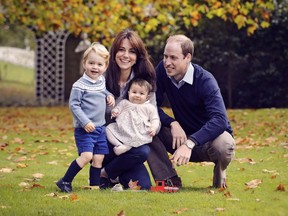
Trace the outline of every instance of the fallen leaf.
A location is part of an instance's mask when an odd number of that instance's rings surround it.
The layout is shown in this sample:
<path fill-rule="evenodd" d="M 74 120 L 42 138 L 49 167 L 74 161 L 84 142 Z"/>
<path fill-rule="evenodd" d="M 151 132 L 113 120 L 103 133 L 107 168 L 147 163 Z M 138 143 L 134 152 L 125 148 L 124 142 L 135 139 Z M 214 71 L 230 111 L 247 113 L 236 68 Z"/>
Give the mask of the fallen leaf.
<path fill-rule="evenodd" d="M 13 143 L 24 144 L 24 141 L 20 138 L 17 137 L 12 140 Z"/>
<path fill-rule="evenodd" d="M 183 212 L 188 210 L 188 208 L 184 208 L 177 210 L 172 213 L 176 214 L 181 214 Z"/>
<path fill-rule="evenodd" d="M 29 166 L 26 164 L 18 163 L 17 166 L 17 168 L 25 168 Z"/>
<path fill-rule="evenodd" d="M 284 184 L 279 184 L 276 189 L 278 191 L 285 191 L 285 189 Z"/>
<path fill-rule="evenodd" d="M 124 210 L 122 210 L 116 215 L 119 216 L 125 216 L 125 214 Z"/>
<path fill-rule="evenodd" d="M 20 181 L 19 186 L 24 187 L 28 187 L 29 185 L 29 183 L 25 182 L 21 182 Z"/>
<path fill-rule="evenodd" d="M 1 205 L 0 208 L 4 209 L 9 208 L 11 208 L 11 206 L 7 206 Z"/>
<path fill-rule="evenodd" d="M 211 166 L 215 164 L 212 162 L 200 162 L 200 166 Z"/>
<path fill-rule="evenodd" d="M 231 201 L 240 201 L 240 199 L 238 198 L 229 198 L 226 200 Z"/>
<path fill-rule="evenodd" d="M 14 149 L 16 152 L 22 151 L 22 148 L 20 147 L 18 147 Z"/>
<path fill-rule="evenodd" d="M 39 145 L 37 148 L 41 150 L 46 150 L 48 148 L 44 145 Z"/>
<path fill-rule="evenodd" d="M 277 137 L 269 137 L 265 139 L 266 142 L 270 143 L 274 143 L 279 139 Z"/>
<path fill-rule="evenodd" d="M 33 188 L 44 188 L 46 187 L 39 184 L 34 184 L 30 187 Z"/>
<path fill-rule="evenodd" d="M 258 185 L 262 183 L 263 182 L 259 179 L 254 179 L 256 180 L 253 180 L 249 182 L 245 183 L 245 185 L 246 185 L 248 189 L 252 189 L 257 187 Z"/>
<path fill-rule="evenodd" d="M 271 170 L 263 169 L 262 172 L 265 173 L 277 173 L 277 171 L 275 170 Z"/>
<path fill-rule="evenodd" d="M 38 155 L 48 155 L 50 153 L 48 152 L 39 152 Z"/>
<path fill-rule="evenodd" d="M 5 173 L 10 173 L 14 170 L 13 169 L 9 168 L 2 168 L 1 167 L 0 172 Z"/>
<path fill-rule="evenodd" d="M 51 197 L 55 197 L 59 196 L 55 193 L 53 192 L 49 194 L 47 194 L 44 196 Z"/>
<path fill-rule="evenodd" d="M 34 178 L 33 179 L 29 178 L 25 178 L 23 179 L 27 182 L 33 182 L 37 180 Z"/>
<path fill-rule="evenodd" d="M 9 137 L 6 135 L 5 135 L 1 137 L 3 138 L 1 139 L 5 140 Z"/>
<path fill-rule="evenodd" d="M 20 157 L 14 160 L 16 162 L 20 162 L 28 160 L 27 159 L 27 157 L 25 156 L 21 156 L 23 157 Z"/>
<path fill-rule="evenodd" d="M 73 201 L 77 201 L 78 200 L 78 196 L 75 194 L 71 194 L 70 196 L 70 200 Z"/>
<path fill-rule="evenodd" d="M 224 196 L 227 197 L 231 197 L 232 196 L 230 192 L 231 191 L 228 191 L 224 193 Z"/>
<path fill-rule="evenodd" d="M 44 174 L 40 173 L 36 173 L 31 176 L 35 177 L 33 178 L 40 179 L 44 177 Z"/>
<path fill-rule="evenodd" d="M 14 154 L 12 154 L 8 156 L 7 159 L 7 160 L 11 160 L 13 158 Z"/>
<path fill-rule="evenodd" d="M 134 181 L 130 180 L 128 184 L 128 185 L 131 190 L 140 190 L 141 188 L 142 187 L 138 185 L 138 180 Z"/>
<path fill-rule="evenodd" d="M 0 150 L 4 150 L 4 147 L 5 149 L 8 145 L 8 143 L 1 143 L 0 146 Z"/>
<path fill-rule="evenodd" d="M 63 199 L 64 200 L 69 199 L 70 195 L 62 195 L 64 196 L 59 196 L 58 195 L 59 199 Z"/>
<path fill-rule="evenodd" d="M 47 162 L 47 164 L 53 165 L 57 165 L 58 163 L 58 161 L 56 160 L 54 161 Z"/>
<path fill-rule="evenodd" d="M 81 186 L 82 189 L 89 190 L 99 190 L 100 189 L 99 186 Z"/>
<path fill-rule="evenodd" d="M 220 192 L 222 192 L 226 190 L 226 188 L 222 187 L 217 190 Z"/>
<path fill-rule="evenodd" d="M 215 195 L 215 191 L 213 190 L 209 190 L 208 193 L 213 195 L 214 193 Z"/>
<path fill-rule="evenodd" d="M 238 151 L 240 149 L 252 149 L 253 147 L 254 146 L 246 145 L 239 145 L 241 146 L 237 146 Z"/>
<path fill-rule="evenodd" d="M 237 158 L 239 159 L 234 159 L 237 161 L 241 163 L 248 163 L 252 165 L 256 164 L 256 163 L 253 159 L 249 158 Z"/>
<path fill-rule="evenodd" d="M 225 211 L 225 208 L 216 208 L 215 211 L 217 212 L 221 212 Z"/>

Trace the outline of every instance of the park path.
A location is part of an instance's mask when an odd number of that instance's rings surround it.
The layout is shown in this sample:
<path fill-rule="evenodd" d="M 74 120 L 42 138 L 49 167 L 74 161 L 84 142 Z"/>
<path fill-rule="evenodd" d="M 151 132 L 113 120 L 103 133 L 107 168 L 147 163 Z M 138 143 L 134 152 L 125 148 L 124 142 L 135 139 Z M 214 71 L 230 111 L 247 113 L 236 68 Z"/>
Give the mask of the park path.
<path fill-rule="evenodd" d="M 0 47 L 0 60 L 3 61 L 23 66 L 34 69 L 35 67 L 35 55 L 34 51 L 30 50 L 28 50 L 12 47 Z"/>

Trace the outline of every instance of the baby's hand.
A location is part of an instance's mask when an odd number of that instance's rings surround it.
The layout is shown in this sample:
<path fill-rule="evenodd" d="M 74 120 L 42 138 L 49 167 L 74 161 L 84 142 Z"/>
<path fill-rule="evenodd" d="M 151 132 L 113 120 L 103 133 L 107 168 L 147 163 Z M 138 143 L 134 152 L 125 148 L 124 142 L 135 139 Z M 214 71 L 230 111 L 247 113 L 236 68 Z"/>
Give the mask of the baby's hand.
<path fill-rule="evenodd" d="M 156 135 L 156 130 L 154 128 L 150 128 L 149 133 L 150 136 L 152 137 Z"/>
<path fill-rule="evenodd" d="M 114 108 L 115 104 L 115 100 L 114 96 L 110 95 L 108 95 L 106 99 L 107 101 L 107 105 L 109 106 L 113 106 Z"/>
<path fill-rule="evenodd" d="M 91 122 L 90 122 L 86 124 L 84 128 L 86 132 L 91 133 L 89 132 L 93 132 L 96 128 L 95 125 Z"/>
<path fill-rule="evenodd" d="M 119 111 L 117 110 L 112 110 L 111 113 L 111 120 L 113 118 L 117 118 L 119 115 Z"/>

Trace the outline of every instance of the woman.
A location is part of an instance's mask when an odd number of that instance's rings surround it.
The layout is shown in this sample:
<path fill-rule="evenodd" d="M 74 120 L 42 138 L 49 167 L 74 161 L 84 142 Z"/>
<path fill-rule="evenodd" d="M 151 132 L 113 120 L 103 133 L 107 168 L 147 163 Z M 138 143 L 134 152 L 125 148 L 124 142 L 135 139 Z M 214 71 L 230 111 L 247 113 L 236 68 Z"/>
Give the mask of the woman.
<path fill-rule="evenodd" d="M 147 80 L 152 86 L 152 92 L 149 100 L 156 105 L 155 94 L 156 84 L 156 76 L 154 67 L 149 58 L 148 53 L 143 42 L 136 32 L 129 29 L 125 29 L 117 34 L 110 50 L 109 66 L 106 72 L 106 84 L 107 90 L 111 92 L 115 97 L 116 105 L 123 99 L 126 97 L 130 81 L 134 78 L 141 78 Z M 110 187 L 113 181 L 115 183 L 119 181 L 126 189 L 130 180 L 134 181 L 138 181 L 138 185 L 143 189 L 150 189 L 151 183 L 149 174 L 144 164 L 143 164 L 147 159 L 150 150 L 148 145 L 144 145 L 137 148 L 133 148 L 125 153 L 118 156 L 115 155 L 113 151 L 113 145 L 109 144 L 110 154 L 105 156 L 103 167 L 101 174 L 102 178 L 101 179 L 102 188 Z M 106 124 L 112 123 L 111 116 L 111 108 L 106 110 Z"/>

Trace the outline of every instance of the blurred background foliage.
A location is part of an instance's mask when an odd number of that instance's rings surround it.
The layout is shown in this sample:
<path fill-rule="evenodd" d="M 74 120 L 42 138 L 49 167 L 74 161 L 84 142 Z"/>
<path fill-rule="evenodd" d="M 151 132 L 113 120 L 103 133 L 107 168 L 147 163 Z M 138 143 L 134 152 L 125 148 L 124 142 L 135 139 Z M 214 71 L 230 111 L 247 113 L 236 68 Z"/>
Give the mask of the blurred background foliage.
<path fill-rule="evenodd" d="M 288 43 L 287 39 L 288 27 L 288 0 L 254 0 L 248 1 L 233 0 L 229 1 L 219 0 L 181 0 L 170 1 L 124 0 L 93 1 L 89 0 L 57 0 L 53 1 L 1 0 L 0 11 L 0 46 L 12 46 L 24 48 L 28 45 L 31 49 L 35 49 L 35 37 L 49 31 L 67 30 L 77 37 L 83 32 L 87 33 L 90 41 L 98 41 L 104 44 L 109 48 L 117 32 L 124 28 L 131 28 L 138 32 L 143 39 L 153 60 L 155 67 L 162 58 L 163 49 L 168 36 L 177 33 L 182 33 L 190 37 L 195 42 L 195 53 L 193 62 L 200 64 L 209 71 L 214 74 L 220 86 L 227 108 L 288 107 L 288 74 L 287 69 L 288 63 Z"/>

